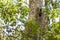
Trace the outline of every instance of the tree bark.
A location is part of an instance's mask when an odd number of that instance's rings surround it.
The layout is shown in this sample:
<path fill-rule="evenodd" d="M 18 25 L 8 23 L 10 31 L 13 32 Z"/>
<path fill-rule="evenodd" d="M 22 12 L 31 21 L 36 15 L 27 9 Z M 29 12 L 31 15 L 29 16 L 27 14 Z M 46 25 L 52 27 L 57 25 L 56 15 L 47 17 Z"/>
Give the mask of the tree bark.
<path fill-rule="evenodd" d="M 35 18 L 36 19 L 36 23 L 41 27 L 45 27 L 44 20 L 45 22 L 45 18 L 42 7 L 43 7 L 43 0 L 29 0 L 29 9 L 30 7 L 29 19 L 31 18 Z M 40 34 L 40 30 L 38 30 L 39 33 L 36 35 L 34 35 L 33 40 L 42 40 L 41 36 L 42 38 L 42 31 L 41 29 L 41 34 Z"/>
<path fill-rule="evenodd" d="M 43 0 L 29 0 L 29 6 L 30 10 L 29 15 L 29 19 L 28 20 L 31 18 L 37 19 L 35 20 L 38 25 L 42 28 L 41 31 L 39 28 L 38 32 L 40 32 L 36 34 L 31 38 L 34 40 L 43 40 L 42 37 L 43 37 L 42 30 L 44 31 L 43 29 L 44 29 L 45 29 L 47 22 L 47 18 L 46 20 L 45 14 L 42 7 L 43 7 Z M 28 29 L 27 27 L 26 29 Z"/>
<path fill-rule="evenodd" d="M 35 18 L 37 23 L 40 25 L 40 24 L 43 24 L 44 20 L 44 14 L 42 9 L 43 5 L 43 0 L 29 0 L 29 9 L 30 7 L 29 19 L 31 18 Z M 41 9 L 40 10 L 40 8 L 41 8 Z M 41 25 L 41 26 L 42 26 L 43 25 Z"/>

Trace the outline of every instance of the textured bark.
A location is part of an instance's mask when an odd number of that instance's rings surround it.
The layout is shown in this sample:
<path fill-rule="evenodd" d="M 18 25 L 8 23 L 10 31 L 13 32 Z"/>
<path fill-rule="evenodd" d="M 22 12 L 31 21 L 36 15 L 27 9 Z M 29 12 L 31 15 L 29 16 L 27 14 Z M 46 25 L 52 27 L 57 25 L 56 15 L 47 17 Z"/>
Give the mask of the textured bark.
<path fill-rule="evenodd" d="M 42 8 L 43 6 L 43 0 L 29 0 L 29 5 L 30 3 L 29 8 L 30 8 L 29 19 L 31 18 L 35 18 L 37 23 L 41 26 L 39 27 L 45 27 L 46 23 L 47 23 L 47 19 L 44 12 Z M 40 8 L 41 8 L 41 9 L 40 10 Z"/>
<path fill-rule="evenodd" d="M 42 10 L 38 9 L 43 7 L 43 0 L 31 0 L 29 1 L 30 5 L 29 4 L 30 9 L 29 20 L 31 18 L 35 18 L 37 23 L 40 25 L 40 23 L 43 23 L 44 19 L 44 13 L 40 11 L 44 11 Z M 42 16 L 39 16 L 40 15 Z"/>
<path fill-rule="evenodd" d="M 29 20 L 31 18 L 35 18 L 38 25 L 40 25 L 40 27 L 45 27 L 44 21 L 45 19 L 44 14 L 42 9 L 39 9 L 43 7 L 43 0 L 29 0 L 29 5 L 30 9 Z M 42 40 L 41 36 L 42 38 L 42 32 L 40 35 L 40 30 L 37 31 L 39 32 L 36 36 L 36 33 L 33 37 L 33 40 Z M 41 29 L 41 31 L 42 31 L 42 30 Z"/>
<path fill-rule="evenodd" d="M 30 7 L 29 19 L 32 18 L 36 19 L 35 16 L 36 18 L 37 10 L 37 4 L 38 0 L 29 0 L 29 9 Z M 37 40 L 37 35 L 35 33 L 34 36 L 33 35 L 32 40 Z M 32 35 L 31 34 L 31 36 L 32 36 Z"/>
<path fill-rule="evenodd" d="M 42 8 L 43 6 L 43 0 L 29 0 L 29 9 L 30 7 L 29 19 L 32 18 L 36 19 L 36 23 L 42 28 L 45 28 L 47 23 L 47 18 L 46 20 L 45 14 Z M 42 34 L 42 30 L 40 30 L 38 30 L 39 33 L 35 34 L 34 35 L 32 38 L 34 40 L 43 40 L 42 37 L 43 37 Z M 41 35 L 40 33 L 39 35 L 40 32 L 40 31 L 41 31 Z M 26 29 L 28 29 L 27 27 Z M 29 30 L 28 32 L 30 32 Z"/>

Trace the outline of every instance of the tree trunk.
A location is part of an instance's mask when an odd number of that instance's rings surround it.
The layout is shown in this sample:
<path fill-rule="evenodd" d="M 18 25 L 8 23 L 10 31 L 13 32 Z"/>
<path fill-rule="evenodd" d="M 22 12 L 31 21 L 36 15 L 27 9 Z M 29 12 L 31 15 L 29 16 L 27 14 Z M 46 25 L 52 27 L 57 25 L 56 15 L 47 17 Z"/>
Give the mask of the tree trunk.
<path fill-rule="evenodd" d="M 36 34 L 31 38 L 34 40 L 44 40 L 42 38 L 43 36 L 42 31 L 43 30 L 44 33 L 45 31 L 43 29 L 45 29 L 47 22 L 45 15 L 45 14 L 42 7 L 43 7 L 43 0 L 29 0 L 29 9 L 30 7 L 29 19 L 28 20 L 31 18 L 37 19 L 35 20 L 38 25 L 42 28 L 44 28 L 42 29 L 40 30 L 39 28 L 38 32 L 40 32 Z M 26 29 L 28 29 L 27 27 Z"/>
<path fill-rule="evenodd" d="M 43 0 L 29 0 L 29 9 L 30 7 L 29 19 L 31 18 L 35 18 L 38 25 L 40 25 L 41 28 L 45 28 L 47 20 L 46 21 L 45 15 L 42 8 L 43 6 Z M 43 37 L 42 33 L 42 29 L 37 31 L 39 32 L 36 37 L 36 34 L 33 39 L 36 40 L 43 40 L 42 37 Z M 40 34 L 40 32 L 41 32 L 41 33 Z"/>
<path fill-rule="evenodd" d="M 44 26 L 40 24 L 43 24 L 45 17 L 44 19 L 44 14 L 42 9 L 43 5 L 43 0 L 29 0 L 29 9 L 30 7 L 29 19 L 31 18 L 35 18 L 37 23 L 42 27 L 43 26 L 44 28 Z"/>

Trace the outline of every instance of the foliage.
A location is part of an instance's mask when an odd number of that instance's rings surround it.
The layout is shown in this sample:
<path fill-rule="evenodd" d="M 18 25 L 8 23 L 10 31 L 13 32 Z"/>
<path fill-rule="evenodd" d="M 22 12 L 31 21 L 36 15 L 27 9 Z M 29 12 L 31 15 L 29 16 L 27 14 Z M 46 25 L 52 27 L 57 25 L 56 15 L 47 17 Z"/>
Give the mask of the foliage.
<path fill-rule="evenodd" d="M 60 22 L 55 22 L 55 21 L 52 21 L 52 24 L 49 23 L 46 28 L 41 28 L 41 27 L 39 27 L 39 25 L 36 23 L 36 20 L 34 18 L 29 19 L 28 21 L 26 20 L 27 18 L 26 17 L 28 15 L 29 12 L 29 7 L 27 7 L 26 5 L 23 5 L 23 4 L 27 4 L 27 3 L 22 1 L 22 0 L 16 0 L 15 2 L 14 0 L 4 0 L 2 1 L 2 0 L 0 0 L 0 18 L 3 22 L 0 22 L 0 33 L 1 35 L 0 35 L 0 40 L 4 40 L 5 39 L 5 40 L 34 40 L 32 39 L 35 35 L 37 39 L 38 35 L 42 37 L 40 37 L 42 40 L 60 40 Z M 59 3 L 57 1 L 52 3 L 51 3 L 51 0 L 46 0 L 47 3 L 44 10 L 46 12 L 46 17 L 49 19 L 48 21 L 50 22 L 51 19 L 54 20 L 55 18 L 58 18 L 60 14 L 60 9 L 58 8 Z M 26 27 L 24 28 L 24 26 Z M 50 5 L 51 4 L 51 6 Z M 53 6 L 51 7 L 51 6 Z M 23 28 L 21 29 L 21 28 Z M 24 29 L 26 29 L 24 30 Z M 25 30 L 27 30 L 25 31 Z M 27 29 L 28 28 L 28 29 Z"/>
<path fill-rule="evenodd" d="M 2 34 L 0 37 L 2 37 L 2 38 L 0 38 L 0 40 L 4 40 L 5 39 L 5 40 L 20 40 L 21 39 L 21 31 L 24 30 L 24 24 L 23 21 L 25 22 L 25 20 L 27 20 L 26 16 L 28 15 L 28 12 L 29 12 L 29 8 L 26 6 L 22 4 L 26 4 L 24 1 L 21 0 L 0 0 L 0 19 L 3 20 L 3 23 L 1 23 L 1 25 L 2 27 L 0 27 L 0 30 L 3 32 L 0 32 Z M 2 37 L 2 35 L 5 37 Z M 25 20 L 22 19 L 25 19 Z M 21 20 L 22 20 L 22 21 Z M 3 34 L 2 34 L 3 33 Z M 5 39 L 6 38 L 6 39 Z"/>

